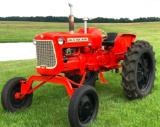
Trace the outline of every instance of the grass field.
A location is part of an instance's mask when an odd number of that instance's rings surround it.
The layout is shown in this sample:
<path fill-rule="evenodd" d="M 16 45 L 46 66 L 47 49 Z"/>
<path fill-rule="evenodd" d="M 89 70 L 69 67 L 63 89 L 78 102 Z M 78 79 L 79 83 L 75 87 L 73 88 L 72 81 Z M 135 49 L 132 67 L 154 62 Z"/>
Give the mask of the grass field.
<path fill-rule="evenodd" d="M 107 85 L 102 85 L 97 81 L 96 87 L 99 97 L 99 112 L 97 118 L 90 126 L 93 127 L 159 127 L 160 125 L 160 70 L 159 72 L 160 64 L 160 48 L 159 44 L 160 36 L 160 23 L 136 23 L 134 24 L 89 24 L 89 26 L 97 27 L 106 31 L 110 32 L 129 33 L 133 33 L 137 35 L 137 39 L 141 39 L 149 41 L 154 48 L 156 60 L 156 69 L 157 67 L 155 84 L 151 94 L 145 98 L 131 101 L 125 98 L 120 84 L 121 80 L 121 75 L 110 72 L 105 73 L 105 76 L 111 84 Z M 68 120 L 67 115 L 69 99 L 63 86 L 58 85 L 46 84 L 36 91 L 34 93 L 33 102 L 30 108 L 25 110 L 20 111 L 15 113 L 8 113 L 3 110 L 1 105 L 0 108 L 0 127 L 70 127 Z M 61 23 L 44 23 L 22 22 L 0 22 L 0 42 L 4 42 L 31 41 L 35 34 L 40 33 L 46 31 L 68 31 L 68 23 L 59 24 Z M 27 78 L 31 75 L 35 73 L 35 60 L 25 60 L 21 61 L 12 61 L 0 62 L 0 92 L 7 80 L 13 77 L 17 76 L 21 76 Z M 76 28 L 83 26 L 83 24 L 75 24 Z"/>
<path fill-rule="evenodd" d="M 64 31 L 68 31 L 68 23 L 55 23 L 37 22 L 12 22 L 0 21 L 0 42 L 32 42 L 32 41 L 36 34 L 42 33 L 43 32 L 52 31 L 57 32 Z M 87 25 L 90 27 L 96 27 L 103 30 L 107 32 L 129 33 L 132 33 L 137 35 L 138 39 L 144 39 L 153 42 L 155 42 L 159 40 L 159 36 L 160 22 L 156 22 L 158 23 L 129 23 L 125 24 L 119 23 L 114 24 L 112 23 L 100 23 L 102 24 L 95 23 L 91 23 Z M 79 23 L 75 24 L 75 31 L 79 30 L 78 29 L 78 28 L 83 27 L 83 23 Z"/>

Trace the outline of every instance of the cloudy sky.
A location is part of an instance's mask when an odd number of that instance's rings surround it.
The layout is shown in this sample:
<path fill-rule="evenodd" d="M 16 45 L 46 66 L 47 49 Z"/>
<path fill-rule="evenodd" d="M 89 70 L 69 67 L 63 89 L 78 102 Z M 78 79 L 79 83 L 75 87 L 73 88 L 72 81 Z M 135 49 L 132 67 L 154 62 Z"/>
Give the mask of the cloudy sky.
<path fill-rule="evenodd" d="M 160 17 L 160 0 L 0 0 L 0 17 L 15 16 L 68 16 L 69 14 L 69 10 L 68 3 L 72 3 L 74 7 L 73 10 L 75 17 L 83 18 L 84 17 L 93 18 L 98 17 L 115 18 L 119 18 L 123 17 L 124 18 L 128 18 L 132 19 L 142 17 Z"/>

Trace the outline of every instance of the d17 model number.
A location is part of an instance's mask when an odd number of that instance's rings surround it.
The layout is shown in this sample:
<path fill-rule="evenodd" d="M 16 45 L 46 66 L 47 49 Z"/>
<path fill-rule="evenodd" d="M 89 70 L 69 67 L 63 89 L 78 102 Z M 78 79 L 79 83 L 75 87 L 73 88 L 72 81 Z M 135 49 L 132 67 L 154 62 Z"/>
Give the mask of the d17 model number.
<path fill-rule="evenodd" d="M 81 42 L 88 41 L 88 38 L 67 38 L 67 41 L 70 42 Z"/>

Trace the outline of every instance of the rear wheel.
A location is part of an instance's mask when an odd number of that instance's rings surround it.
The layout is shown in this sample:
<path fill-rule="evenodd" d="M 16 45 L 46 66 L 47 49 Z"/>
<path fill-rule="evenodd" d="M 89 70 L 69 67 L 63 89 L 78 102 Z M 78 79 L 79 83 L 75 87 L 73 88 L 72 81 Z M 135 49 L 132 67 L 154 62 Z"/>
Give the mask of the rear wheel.
<path fill-rule="evenodd" d="M 153 87 L 155 78 L 155 62 L 154 53 L 152 49 L 152 47 L 148 42 L 144 41 L 136 41 L 128 51 L 125 55 L 125 58 L 123 63 L 122 64 L 122 81 L 121 85 L 123 86 L 124 92 L 128 98 L 132 99 L 141 98 L 149 94 L 151 91 Z"/>
<path fill-rule="evenodd" d="M 86 75 L 85 79 L 83 83 L 85 85 L 95 86 L 96 81 L 98 78 L 98 72 L 89 71 Z M 82 76 L 76 74 L 74 75 L 69 74 L 65 74 L 66 77 L 73 81 L 77 83 L 80 83 Z M 72 85 L 74 86 L 73 83 Z"/>
<path fill-rule="evenodd" d="M 92 87 L 88 85 L 87 85 L 77 88 L 77 89 L 73 95 L 70 101 L 68 113 L 69 121 L 72 127 L 83 127 L 87 125 L 95 119 L 97 115 L 98 111 L 98 96 L 96 90 Z"/>
<path fill-rule="evenodd" d="M 33 96 L 33 93 L 30 94 L 25 96 L 23 99 L 16 99 L 15 97 L 15 93 L 20 92 L 21 84 L 21 82 L 19 81 L 26 80 L 25 78 L 20 77 L 16 77 L 11 79 L 6 83 L 6 84 L 3 89 L 2 92 L 1 99 L 3 108 L 7 111 L 10 112 L 14 112 L 20 109 L 28 108 L 31 104 Z"/>

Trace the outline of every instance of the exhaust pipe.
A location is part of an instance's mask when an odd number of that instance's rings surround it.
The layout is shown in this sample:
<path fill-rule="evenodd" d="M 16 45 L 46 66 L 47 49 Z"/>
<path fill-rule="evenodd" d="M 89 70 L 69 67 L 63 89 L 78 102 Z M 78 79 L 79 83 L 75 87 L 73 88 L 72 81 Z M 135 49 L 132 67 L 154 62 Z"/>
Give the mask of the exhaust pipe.
<path fill-rule="evenodd" d="M 73 5 L 69 3 L 70 10 L 69 21 L 69 31 L 72 35 L 74 32 L 74 16 L 72 12 L 72 9 Z"/>

